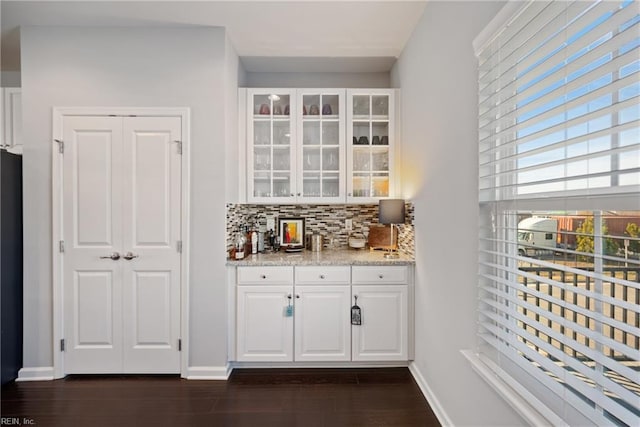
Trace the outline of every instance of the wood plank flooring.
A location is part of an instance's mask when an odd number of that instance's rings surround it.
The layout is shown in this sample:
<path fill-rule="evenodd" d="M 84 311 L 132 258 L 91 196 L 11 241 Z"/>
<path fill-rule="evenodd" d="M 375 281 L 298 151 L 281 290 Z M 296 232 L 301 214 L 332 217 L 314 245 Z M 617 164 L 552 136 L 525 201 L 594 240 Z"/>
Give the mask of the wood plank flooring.
<path fill-rule="evenodd" d="M 10 383 L 2 388 L 0 398 L 3 425 L 8 423 L 6 418 L 20 421 L 20 425 L 55 426 L 197 426 L 269 427 L 380 426 L 439 426 L 438 421 L 409 372 L 406 368 L 366 369 L 235 369 L 228 381 L 207 381 L 185 380 L 172 376 L 71 376 L 57 381 Z"/>

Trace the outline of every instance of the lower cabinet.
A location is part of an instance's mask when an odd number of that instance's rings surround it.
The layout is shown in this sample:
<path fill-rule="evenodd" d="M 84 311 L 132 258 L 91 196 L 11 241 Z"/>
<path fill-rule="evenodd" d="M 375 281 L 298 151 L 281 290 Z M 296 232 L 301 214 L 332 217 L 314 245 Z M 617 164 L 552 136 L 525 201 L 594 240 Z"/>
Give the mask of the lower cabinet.
<path fill-rule="evenodd" d="M 294 325 L 295 361 L 347 361 L 351 359 L 350 289 L 349 285 L 332 286 L 316 285 L 295 286 L 295 321 Z"/>
<path fill-rule="evenodd" d="M 408 290 L 406 266 L 380 267 L 354 267 L 352 283 L 352 272 L 349 266 L 294 267 L 276 267 L 238 267 L 236 322 L 236 360 L 244 362 L 288 362 L 297 361 L 312 362 L 335 361 L 408 361 Z M 361 311 L 361 325 L 351 325 L 351 308 L 355 303 L 356 298 Z"/>
<path fill-rule="evenodd" d="M 353 296 L 361 310 L 361 325 L 353 325 L 352 330 L 352 361 L 395 361 L 408 359 L 408 285 L 353 285 L 352 290 Z"/>
<path fill-rule="evenodd" d="M 288 305 L 292 304 L 293 285 L 245 285 L 237 287 L 237 360 L 242 361 L 293 361 L 293 316 L 287 316 L 286 310 Z"/>

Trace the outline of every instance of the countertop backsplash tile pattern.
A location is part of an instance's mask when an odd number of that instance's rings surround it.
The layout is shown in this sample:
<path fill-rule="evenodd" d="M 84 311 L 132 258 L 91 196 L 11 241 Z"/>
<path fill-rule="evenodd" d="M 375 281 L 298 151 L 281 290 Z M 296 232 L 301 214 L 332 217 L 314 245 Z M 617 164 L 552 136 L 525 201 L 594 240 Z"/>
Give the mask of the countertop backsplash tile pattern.
<path fill-rule="evenodd" d="M 273 217 L 276 222 L 279 217 L 301 217 L 305 219 L 305 234 L 320 233 L 324 238 L 325 250 L 328 244 L 328 237 L 333 235 L 334 243 L 345 248 L 348 244 L 348 238 L 351 233 L 362 233 L 367 238 L 370 225 L 378 223 L 378 204 L 364 204 L 354 205 L 350 204 L 328 205 L 286 205 L 226 204 L 226 233 L 227 251 L 232 247 L 233 237 L 240 227 L 246 224 L 266 224 L 266 217 Z M 399 251 L 413 257 L 415 252 L 414 245 L 414 204 L 407 201 L 405 211 L 405 223 L 398 226 L 398 233 Z M 353 219 L 353 230 L 349 232 L 345 230 L 345 219 Z"/>

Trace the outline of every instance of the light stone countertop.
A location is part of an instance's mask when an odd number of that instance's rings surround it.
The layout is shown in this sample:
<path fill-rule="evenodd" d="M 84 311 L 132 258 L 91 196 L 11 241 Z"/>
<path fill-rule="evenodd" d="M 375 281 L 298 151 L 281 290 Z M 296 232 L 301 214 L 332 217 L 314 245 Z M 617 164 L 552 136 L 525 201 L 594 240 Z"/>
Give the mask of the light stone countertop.
<path fill-rule="evenodd" d="M 345 248 L 334 250 L 325 250 L 318 252 L 313 252 L 308 250 L 304 250 L 300 253 L 270 252 L 252 255 L 242 260 L 227 260 L 226 266 L 287 266 L 312 265 L 415 265 L 414 258 L 401 253 L 399 259 L 384 259 L 384 251 L 371 251 L 368 249 L 360 249 L 358 250 Z"/>

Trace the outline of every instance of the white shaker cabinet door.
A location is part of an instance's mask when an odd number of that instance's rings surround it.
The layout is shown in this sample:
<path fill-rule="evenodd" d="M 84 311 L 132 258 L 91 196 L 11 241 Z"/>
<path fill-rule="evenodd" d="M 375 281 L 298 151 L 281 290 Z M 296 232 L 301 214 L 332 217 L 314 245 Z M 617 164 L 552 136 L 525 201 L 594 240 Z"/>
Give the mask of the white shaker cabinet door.
<path fill-rule="evenodd" d="M 333 286 L 321 285 L 295 286 L 295 361 L 350 361 L 351 336 L 350 325 L 350 285 Z"/>
<path fill-rule="evenodd" d="M 408 285 L 353 285 L 352 290 L 352 303 L 357 299 L 357 304 L 361 310 L 361 325 L 352 325 L 352 361 L 395 361 L 408 360 Z"/>
<path fill-rule="evenodd" d="M 247 286 L 237 286 L 237 361 L 274 362 L 293 361 L 293 309 L 288 313 L 287 307 L 293 304 L 293 285 L 255 285 Z"/>

